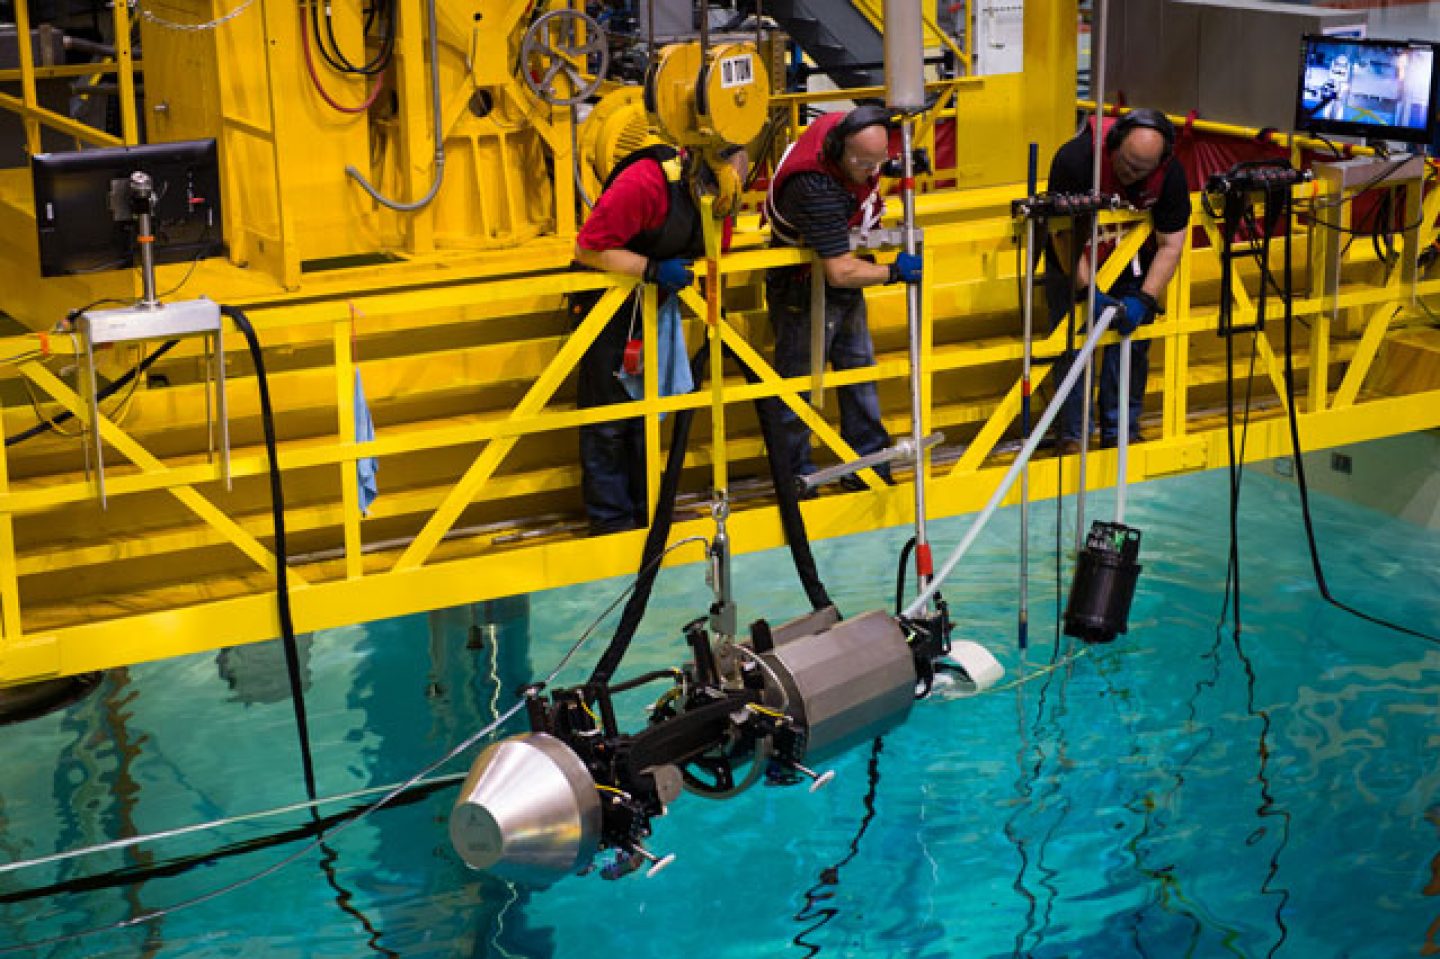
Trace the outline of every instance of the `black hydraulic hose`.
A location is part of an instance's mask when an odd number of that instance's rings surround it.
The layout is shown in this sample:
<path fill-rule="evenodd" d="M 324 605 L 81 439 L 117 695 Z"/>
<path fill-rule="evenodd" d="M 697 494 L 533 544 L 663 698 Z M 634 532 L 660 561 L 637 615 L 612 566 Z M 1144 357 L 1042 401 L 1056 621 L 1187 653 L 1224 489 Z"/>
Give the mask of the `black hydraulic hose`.
<path fill-rule="evenodd" d="M 762 433 L 783 530 L 792 555 L 792 560 L 812 608 L 818 610 L 834 604 L 820 578 L 799 504 L 796 478 L 783 457 L 773 412 L 781 401 L 775 398 L 760 398 L 755 401 L 757 416 Z M 757 382 L 759 377 L 741 363 L 748 382 Z"/>
<path fill-rule="evenodd" d="M 1228 525 L 1229 541 L 1226 586 L 1226 603 L 1233 597 L 1234 634 L 1238 635 L 1241 629 L 1240 588 L 1240 568 L 1238 542 L 1238 506 L 1240 482 L 1236 459 L 1234 389 L 1233 257 L 1234 234 L 1238 228 L 1240 198 L 1227 193 L 1222 228 L 1219 331 L 1225 342 L 1226 370 L 1225 378 L 1227 459 L 1229 487 Z"/>
<path fill-rule="evenodd" d="M 660 566 L 659 559 L 666 549 L 673 523 L 673 515 L 695 410 L 685 409 L 676 413 L 669 452 L 658 495 L 655 511 L 642 553 L 640 572 L 612 639 L 592 672 L 589 683 L 596 686 L 606 686 L 619 666 L 645 614 Z M 698 389 L 708 362 L 710 345 L 708 339 L 697 351 L 691 361 L 692 380 Z"/>
<path fill-rule="evenodd" d="M 315 804 L 318 796 L 298 650 L 289 598 L 283 486 L 280 472 L 273 411 L 261 347 L 253 326 L 241 309 L 222 305 L 221 313 L 230 318 L 245 337 L 255 370 L 269 471 L 275 555 L 277 606 L 307 798 L 311 801 L 310 814 L 316 835 L 323 836 L 326 828 Z M 381 931 L 353 903 L 353 895 L 341 885 L 334 864 L 338 856 L 323 840 L 318 844 L 322 855 L 320 866 L 328 885 L 334 890 L 341 910 L 360 922 L 368 937 L 367 945 L 370 950 L 389 959 L 399 959 L 398 954 L 380 944 Z"/>
<path fill-rule="evenodd" d="M 907 541 L 902 548 L 899 558 L 897 570 L 895 605 L 895 611 L 897 616 L 901 615 L 905 606 L 907 575 L 907 562 L 916 545 L 916 537 L 912 536 Z"/>
<path fill-rule="evenodd" d="M 672 668 L 666 668 L 649 671 L 621 682 L 612 684 L 607 688 L 611 694 L 625 692 L 653 682 L 664 680 L 678 681 L 680 677 L 679 671 Z"/>
<path fill-rule="evenodd" d="M 1338 600 L 1331 592 L 1325 577 L 1317 542 L 1309 500 L 1303 453 L 1299 435 L 1293 356 L 1293 253 L 1290 232 L 1290 211 L 1287 205 L 1285 221 L 1286 230 L 1284 244 L 1283 285 L 1286 294 L 1284 300 L 1284 379 L 1286 390 L 1286 403 L 1293 461 L 1306 536 L 1316 585 L 1323 599 L 1335 607 L 1373 624 L 1432 643 L 1440 644 L 1440 636 L 1402 625 L 1367 613 Z"/>
<path fill-rule="evenodd" d="M 97 403 L 109 397 L 131 383 L 137 376 L 146 371 L 160 358 L 178 344 L 179 340 L 168 340 L 127 372 L 98 391 L 96 399 Z M 74 418 L 74 414 L 69 411 L 61 411 L 54 416 L 5 439 L 4 447 L 9 448 L 51 430 L 55 427 Z"/>
<path fill-rule="evenodd" d="M 279 466 L 273 412 L 261 347 L 253 327 L 242 310 L 222 305 L 221 313 L 230 318 L 246 339 L 255 369 L 269 471 L 276 571 L 276 596 L 283 645 L 300 750 L 307 798 L 313 801 L 317 798 L 316 784 L 299 658 L 289 598 L 283 488 Z"/>
<path fill-rule="evenodd" d="M 593 685 L 606 685 L 617 670 L 644 616 L 673 523 L 673 508 L 677 496 L 695 409 L 677 412 L 672 434 L 671 445 L 657 500 L 656 512 L 646 539 L 636 584 L 612 639 L 591 675 L 589 682 Z M 801 583 L 814 610 L 830 606 L 833 602 L 820 579 L 801 511 L 793 475 L 782 459 L 771 411 L 778 400 L 762 398 L 755 401 L 783 530 Z M 697 350 L 691 361 L 692 379 L 698 391 L 709 361 L 709 340 Z M 759 382 L 759 376 L 727 349 L 726 356 L 737 361 L 748 383 Z"/>

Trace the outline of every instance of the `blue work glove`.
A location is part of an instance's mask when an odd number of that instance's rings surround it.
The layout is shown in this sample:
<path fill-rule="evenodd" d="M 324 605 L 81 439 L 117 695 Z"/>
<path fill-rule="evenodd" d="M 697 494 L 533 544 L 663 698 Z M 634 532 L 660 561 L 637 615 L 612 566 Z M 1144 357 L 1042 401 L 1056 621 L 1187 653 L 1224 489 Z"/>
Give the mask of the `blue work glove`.
<path fill-rule="evenodd" d="M 1135 325 L 1129 321 L 1123 300 L 1113 297 L 1096 290 L 1093 318 L 1097 320 L 1103 315 L 1108 308 L 1114 307 L 1116 311 L 1111 323 L 1111 329 L 1127 336 L 1134 331 Z"/>
<path fill-rule="evenodd" d="M 923 258 L 918 254 L 901 252 L 890 266 L 890 273 L 887 283 L 904 282 L 917 284 L 921 282 Z"/>
<path fill-rule="evenodd" d="M 1120 299 L 1124 309 L 1124 318 L 1117 317 L 1114 325 L 1118 332 L 1125 336 L 1132 334 L 1137 327 L 1151 321 L 1156 309 L 1155 300 L 1146 293 L 1137 290 L 1123 295 Z"/>
<path fill-rule="evenodd" d="M 661 260 L 649 259 L 642 278 L 647 282 L 654 283 L 671 292 L 686 288 L 693 284 L 694 276 L 691 267 L 692 261 L 680 258 L 672 258 Z"/>

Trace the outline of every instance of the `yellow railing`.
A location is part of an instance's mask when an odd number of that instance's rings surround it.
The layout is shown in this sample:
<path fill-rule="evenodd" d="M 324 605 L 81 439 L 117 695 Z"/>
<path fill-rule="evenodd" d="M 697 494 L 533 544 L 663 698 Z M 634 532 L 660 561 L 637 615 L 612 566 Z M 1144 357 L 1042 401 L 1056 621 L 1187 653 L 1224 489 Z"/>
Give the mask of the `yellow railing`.
<path fill-rule="evenodd" d="M 0 80 L 20 80 L 21 96 L 0 93 L 0 107 L 20 116 L 25 130 L 27 152 L 33 155 L 42 152 L 41 128 L 49 128 L 86 143 L 102 146 L 132 145 L 138 143 L 138 126 L 135 95 L 135 72 L 141 66 L 133 60 L 130 41 L 131 27 L 128 4 L 119 2 L 111 4 L 112 10 L 115 56 L 111 62 L 65 66 L 37 66 L 27 3 L 22 1 L 14 4 L 17 31 L 19 66 L 17 70 L 0 71 Z M 111 75 L 116 76 L 122 133 L 119 138 L 42 106 L 38 99 L 37 80 L 68 76 Z"/>
<path fill-rule="evenodd" d="M 742 232 L 738 251 L 713 258 L 713 283 L 684 293 L 693 332 L 729 349 L 758 379 L 746 384 L 714 349 L 709 383 L 691 395 L 658 396 L 654 296 L 643 297 L 646 355 L 643 399 L 600 409 L 575 409 L 562 394 L 576 363 L 634 286 L 633 279 L 565 271 L 295 303 L 251 304 L 250 314 L 271 359 L 282 441 L 280 464 L 289 491 L 296 628 L 322 628 L 632 572 L 642 533 L 588 539 L 534 517 L 560 496 L 575 504 L 578 470 L 562 440 L 579 425 L 637 416 L 645 422 L 650 504 L 655 504 L 665 414 L 701 410 L 688 463 L 723 489 L 762 452 L 740 406 L 771 396 L 795 409 L 835 460 L 854 458 L 826 413 L 806 403 L 811 377 L 781 378 L 766 360 L 768 335 L 755 284 L 767 268 L 806 261 L 807 253 L 758 246 L 759 236 Z M 102 417 L 100 433 L 130 463 L 107 474 L 108 511 L 99 510 L 94 480 L 80 475 L 78 442 L 50 438 L 4 451 L 0 473 L 0 683 L 88 670 L 272 637 L 277 630 L 267 574 L 275 568 L 264 494 L 265 457 L 255 444 L 256 393 L 231 335 L 231 414 L 249 436 L 230 461 L 237 492 L 225 492 L 219 466 L 183 438 L 199 429 L 196 385 L 140 389 L 129 424 Z M 986 497 L 1021 409 L 1014 225 L 1000 196 L 987 217 L 946 220 L 955 197 L 921 197 L 927 229 L 922 290 L 922 419 L 945 433 L 953 460 L 932 471 L 927 499 L 936 517 L 974 510 Z M 1440 425 L 1440 379 L 1401 389 L 1376 381 L 1398 328 L 1431 325 L 1427 316 L 1409 311 L 1410 291 L 1361 246 L 1345 258 L 1346 285 L 1338 296 L 1299 296 L 1294 311 L 1309 326 L 1298 361 L 1305 397 L 1302 426 L 1308 445 L 1324 446 Z M 1222 464 L 1224 450 L 1214 395 L 1227 376 L 1247 377 L 1248 356 L 1227 371 L 1217 351 L 1216 250 L 1186 242 L 1166 314 L 1134 335 L 1164 344 L 1152 364 L 1149 436 L 1129 460 L 1131 482 Z M 57 369 L 71 365 L 68 340 L 31 336 L 0 341 L 0 386 L 22 379 L 39 399 L 86 420 L 86 405 Z M 1253 338 L 1257 419 L 1249 426 L 1249 458 L 1287 453 L 1279 323 Z M 805 506 L 813 536 L 826 537 L 910 521 L 912 498 L 903 485 L 855 497 L 826 496 Z M 552 315 L 565 293 L 598 289 L 605 295 L 573 332 L 508 333 L 478 348 L 407 352 L 408 341 L 456 339 L 518 313 Z M 355 317 L 387 358 L 361 361 L 381 421 L 377 440 L 356 442 L 353 401 Z M 908 393 L 909 365 L 900 348 L 883 348 L 876 367 L 830 374 L 825 387 L 877 381 L 884 394 Z M 742 552 L 776 546 L 782 539 L 772 509 L 754 500 L 738 504 L 730 526 Z M 361 518 L 354 464 L 362 457 L 380 458 L 382 492 L 370 519 Z M 872 326 L 881 337 L 902 327 L 903 297 L 893 288 L 870 297 Z M 1111 261 L 1113 270 L 1147 237 L 1148 224 L 1133 214 L 1104 218 L 1130 230 Z M 1040 497 L 1075 488 L 1078 477 L 1071 462 L 1063 473 L 1039 469 L 1031 490 Z M 387 413 L 439 396 L 446 410 L 387 427 Z M 1035 344 L 1040 386 L 1066 338 L 1058 329 Z M 1247 267 L 1234 293 L 1240 315 L 1254 308 L 1255 269 Z M 1092 455 L 1090 485 L 1115 481 L 1113 455 Z M 897 434 L 907 426 L 908 406 L 892 401 L 889 416 Z M 2 420 L 11 435 L 33 421 L 14 413 Z M 516 455 L 520 443 L 551 456 L 538 462 Z M 1213 236 L 1217 227 L 1198 206 L 1194 224 Z M 1419 298 L 1440 294 L 1440 280 L 1421 280 Z M 677 533 L 705 531 L 699 519 L 680 522 Z M 1440 202 L 1432 191 L 1424 221 L 1433 224 Z M 520 526 L 498 537 L 493 515 Z M 477 527 L 465 517 L 478 508 L 493 518 Z M 1319 239 L 1297 228 L 1302 251 Z M 1341 339 L 1333 323 L 1352 316 Z M 510 397 L 480 398 L 487 388 Z"/>

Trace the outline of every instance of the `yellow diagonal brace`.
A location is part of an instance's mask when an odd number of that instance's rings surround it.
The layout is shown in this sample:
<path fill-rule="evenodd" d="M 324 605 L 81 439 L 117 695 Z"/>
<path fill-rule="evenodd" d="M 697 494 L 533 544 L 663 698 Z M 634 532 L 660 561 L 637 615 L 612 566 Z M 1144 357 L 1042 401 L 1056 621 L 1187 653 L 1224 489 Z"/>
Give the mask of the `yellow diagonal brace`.
<path fill-rule="evenodd" d="M 1207 216 L 1201 216 L 1201 224 L 1210 240 L 1217 259 L 1224 248 L 1224 244 L 1219 231 L 1214 222 Z M 1241 310 L 1243 315 L 1252 314 L 1254 308 L 1247 292 L 1241 283 L 1231 283 L 1232 297 L 1237 307 Z"/>
<path fill-rule="evenodd" d="M 423 565 L 443 537 L 489 479 L 520 438 L 516 436 L 493 439 L 486 445 L 396 563 L 394 569 L 398 572 L 416 569 Z M 568 339 L 507 418 L 515 419 L 533 415 L 546 405 L 564 380 L 631 292 L 631 285 L 608 289 L 583 322 Z"/>
<path fill-rule="evenodd" d="M 1256 332 L 1254 336 L 1258 352 L 1283 410 L 1288 410 L 1287 392 L 1283 376 L 1283 365 L 1276 357 L 1268 340 L 1263 334 Z"/>
<path fill-rule="evenodd" d="M 1392 322 L 1401 312 L 1401 305 L 1383 306 L 1375 312 L 1367 325 L 1334 399 L 1333 409 L 1344 409 L 1353 405 L 1381 344 Z"/>
<path fill-rule="evenodd" d="M 1127 268 L 1138 253 L 1142 245 L 1153 234 L 1153 226 L 1148 219 L 1134 224 L 1119 242 L 1100 270 L 1097 279 L 1098 290 L 1107 290 L 1115 282 L 1121 271 Z"/>
<path fill-rule="evenodd" d="M 167 491 L 268 572 L 275 572 L 275 555 L 191 486 L 167 486 Z M 106 417 L 102 416 L 97 426 L 103 439 L 147 474 L 166 475 L 170 469 Z M 78 395 L 40 363 L 31 361 L 23 365 L 21 371 L 82 423 L 89 420 L 89 411 Z M 292 569 L 288 576 L 294 585 L 304 585 L 304 579 Z"/>
<path fill-rule="evenodd" d="M 733 351 L 739 360 L 751 369 L 765 385 L 777 389 L 776 398 L 785 403 L 842 462 L 849 462 L 859 458 L 859 454 L 806 402 L 799 397 L 800 386 L 790 386 L 723 317 L 718 325 L 723 343 Z M 871 468 L 856 473 L 875 489 L 881 481 Z"/>
<path fill-rule="evenodd" d="M 951 468 L 948 476 L 952 478 L 979 470 L 1009 426 L 1020 413 L 1022 404 L 1023 382 L 1017 379 L 993 412 L 987 419 L 985 425 Z M 1043 383 L 1053 368 L 1049 365 L 1032 369 L 1032 391 Z"/>

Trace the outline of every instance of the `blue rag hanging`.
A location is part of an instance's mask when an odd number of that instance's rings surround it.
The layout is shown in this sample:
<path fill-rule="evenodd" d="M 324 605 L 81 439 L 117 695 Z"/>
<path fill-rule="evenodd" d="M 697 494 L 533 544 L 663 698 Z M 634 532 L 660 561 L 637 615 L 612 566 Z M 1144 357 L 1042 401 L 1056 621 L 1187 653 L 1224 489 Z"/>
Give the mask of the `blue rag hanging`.
<path fill-rule="evenodd" d="M 657 319 L 657 359 L 659 370 L 659 396 L 668 396 L 689 393 L 694 389 L 678 296 L 672 294 L 659 305 Z M 636 400 L 644 398 L 643 374 L 635 375 L 621 371 L 616 374 L 629 395 Z"/>
<path fill-rule="evenodd" d="M 356 466 L 359 491 L 359 504 L 362 515 L 368 515 L 369 508 L 378 495 L 377 475 L 378 471 L 378 460 L 374 456 L 357 459 Z M 363 388 L 358 367 L 355 372 L 354 389 L 355 427 L 356 439 L 358 443 L 370 442 L 376 439 L 373 422 Z"/>

